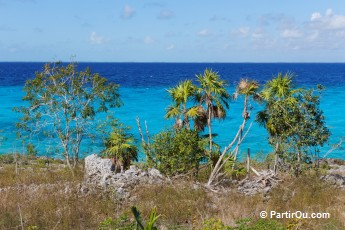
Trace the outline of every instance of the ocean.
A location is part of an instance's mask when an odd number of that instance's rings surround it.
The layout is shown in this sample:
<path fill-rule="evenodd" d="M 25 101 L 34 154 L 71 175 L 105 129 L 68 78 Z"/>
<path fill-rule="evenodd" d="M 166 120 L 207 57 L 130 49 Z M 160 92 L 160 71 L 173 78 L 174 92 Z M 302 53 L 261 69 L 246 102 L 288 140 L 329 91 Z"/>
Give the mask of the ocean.
<path fill-rule="evenodd" d="M 329 142 L 321 149 L 320 156 L 322 156 L 344 137 L 345 119 L 345 64 L 337 63 L 315 63 L 311 64 L 301 63 L 79 63 L 78 68 L 83 71 L 88 65 L 92 72 L 97 72 L 110 81 L 120 84 L 120 93 L 124 106 L 113 110 L 115 117 L 128 126 L 132 127 L 131 131 L 140 146 L 140 139 L 136 123 L 136 117 L 140 117 L 141 123 L 147 122 L 151 136 L 163 130 L 172 126 L 174 121 L 164 119 L 166 109 L 171 102 L 166 91 L 169 88 L 174 86 L 179 82 L 186 79 L 195 80 L 195 74 L 201 74 L 207 68 L 211 68 L 219 73 L 222 79 L 227 80 L 229 93 L 233 93 L 236 85 L 242 78 L 254 79 L 263 84 L 279 73 L 291 72 L 295 73 L 294 83 L 299 87 L 312 88 L 319 84 L 323 84 L 326 88 L 321 99 L 321 107 L 326 118 L 326 123 L 332 134 Z M 15 125 L 20 115 L 12 111 L 13 107 L 25 105 L 22 99 L 24 94 L 22 90 L 26 80 L 34 78 L 36 71 L 41 71 L 45 63 L 2 62 L 0 66 L 0 138 L 0 154 L 16 152 L 22 152 L 24 148 L 21 141 L 17 138 Z M 240 124 L 243 102 L 240 97 L 237 101 L 232 101 L 225 120 L 213 122 L 213 132 L 219 135 L 214 140 L 222 147 L 226 146 L 232 139 Z M 272 151 L 267 141 L 267 131 L 253 121 L 253 125 L 241 148 L 240 153 L 245 153 L 249 147 L 252 154 L 265 155 Z M 82 155 L 99 152 L 102 148 L 101 143 L 83 142 Z M 36 143 L 40 155 L 49 155 L 53 157 L 58 157 L 49 151 L 49 140 Z M 345 151 L 342 147 L 330 152 L 328 157 L 345 159 Z M 262 105 L 252 102 L 253 110 L 252 118 Z"/>

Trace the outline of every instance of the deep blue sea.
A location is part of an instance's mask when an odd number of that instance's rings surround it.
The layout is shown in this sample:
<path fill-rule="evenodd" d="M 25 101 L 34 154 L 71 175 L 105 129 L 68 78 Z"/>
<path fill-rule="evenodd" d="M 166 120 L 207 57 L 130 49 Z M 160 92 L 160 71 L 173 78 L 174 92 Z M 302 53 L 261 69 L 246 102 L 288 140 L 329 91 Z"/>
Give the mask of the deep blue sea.
<path fill-rule="evenodd" d="M 195 79 L 195 75 L 203 72 L 205 68 L 211 68 L 219 73 L 221 77 L 228 82 L 230 93 L 234 92 L 234 88 L 237 82 L 242 78 L 256 79 L 259 83 L 263 84 L 273 76 L 280 72 L 284 73 L 288 71 L 295 73 L 295 84 L 301 87 L 310 88 L 320 84 L 326 86 L 321 102 L 327 125 L 332 133 L 330 140 L 321 150 L 320 156 L 322 156 L 345 135 L 345 64 L 324 64 L 318 63 L 310 64 L 288 63 L 271 63 L 267 64 L 253 63 L 79 63 L 78 67 L 81 71 L 90 65 L 92 72 L 97 72 L 111 81 L 120 84 L 120 93 L 124 106 L 114 110 L 114 114 L 124 124 L 132 127 L 131 131 L 137 139 L 137 143 L 140 144 L 135 117 L 140 117 L 142 125 L 146 119 L 151 135 L 173 125 L 173 120 L 165 120 L 164 115 L 167 107 L 171 102 L 166 91 L 170 87 L 185 79 Z M 34 78 L 36 71 L 41 71 L 44 63 L 0 63 L 0 136 L 7 138 L 0 143 L 0 153 L 23 151 L 23 147 L 20 140 L 16 139 L 16 130 L 14 125 L 18 120 L 19 115 L 12 111 L 13 107 L 23 105 L 22 99 L 23 95 L 22 89 L 27 79 Z M 243 102 L 239 100 L 231 102 L 227 117 L 224 121 L 213 121 L 214 132 L 218 134 L 215 141 L 223 147 L 231 141 L 241 122 L 241 114 Z M 248 147 L 253 154 L 266 154 L 271 151 L 267 141 L 267 134 L 264 128 L 260 127 L 254 122 L 252 128 L 244 142 L 241 148 L 241 152 L 245 152 Z M 102 146 L 89 142 L 85 142 L 82 149 L 84 155 L 100 151 Z M 327 157 L 332 157 L 345 159 L 345 151 L 342 147 L 331 152 Z M 45 144 L 37 143 L 41 156 L 49 153 L 46 140 Z M 253 102 L 254 113 L 261 107 Z"/>

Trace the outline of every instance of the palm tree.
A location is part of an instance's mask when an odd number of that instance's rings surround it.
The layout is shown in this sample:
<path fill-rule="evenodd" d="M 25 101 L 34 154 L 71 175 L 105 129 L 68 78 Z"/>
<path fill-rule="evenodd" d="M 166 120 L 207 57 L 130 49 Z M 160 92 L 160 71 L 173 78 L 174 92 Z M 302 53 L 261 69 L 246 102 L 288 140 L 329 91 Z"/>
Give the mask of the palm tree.
<path fill-rule="evenodd" d="M 124 128 L 114 128 L 112 133 L 110 135 L 106 140 L 105 145 L 106 149 L 103 152 L 106 156 L 111 158 L 113 163 L 112 170 L 117 172 L 119 171 L 123 172 L 124 170 L 128 169 L 131 163 L 131 160 L 137 160 L 138 151 L 137 147 L 133 144 L 134 140 L 133 136 L 125 132 Z"/>
<path fill-rule="evenodd" d="M 191 80 L 187 80 L 182 82 L 181 82 L 176 86 L 167 90 L 170 96 L 174 103 L 174 104 L 169 106 L 166 113 L 165 118 L 172 118 L 172 117 L 176 118 L 175 126 L 176 128 L 180 128 L 185 125 L 188 130 L 190 130 L 190 123 L 189 118 L 196 118 L 198 115 L 198 108 L 196 107 L 187 108 L 187 104 L 190 98 L 195 96 L 196 91 L 197 89 L 195 85 L 194 86 Z M 183 120 L 181 120 L 181 115 L 183 118 Z"/>
<path fill-rule="evenodd" d="M 240 130 L 239 137 L 239 141 L 242 142 L 242 138 L 245 125 L 246 125 L 246 121 L 250 118 L 250 110 L 248 110 L 248 102 L 251 96 L 254 100 L 261 100 L 261 98 L 257 91 L 259 87 L 259 83 L 254 80 L 249 81 L 248 79 L 242 79 L 239 83 L 236 88 L 236 91 L 233 97 L 237 100 L 238 95 L 243 95 L 244 97 L 244 104 L 243 109 L 242 116 L 244 120 Z M 238 151 L 238 148 L 235 154 L 234 159 L 235 160 L 236 160 Z"/>
<path fill-rule="evenodd" d="M 241 79 L 241 80 L 237 86 L 234 96 L 237 99 L 238 94 L 239 95 L 244 95 L 244 107 L 242 115 L 244 119 L 248 119 L 250 118 L 250 114 L 248 111 L 248 101 L 250 97 L 253 97 L 253 99 L 258 100 L 262 99 L 261 98 L 257 91 L 259 87 L 259 83 L 254 80 L 250 81 L 247 79 Z"/>
<path fill-rule="evenodd" d="M 254 99 L 261 99 L 257 91 L 260 85 L 255 81 L 250 81 L 247 79 L 242 79 L 236 87 L 236 91 L 233 95 L 233 99 L 237 99 L 239 95 L 244 95 L 244 106 L 242 114 L 243 121 L 236 135 L 233 140 L 224 150 L 220 155 L 217 160 L 216 164 L 215 164 L 211 173 L 208 181 L 207 186 L 211 186 L 218 177 L 222 169 L 226 164 L 226 162 L 232 159 L 234 163 L 232 164 L 232 168 L 234 168 L 235 163 L 240 146 L 249 130 L 250 130 L 250 126 L 243 135 L 246 125 L 247 121 L 250 117 L 250 113 L 252 108 L 247 108 L 249 107 L 248 102 L 251 96 Z M 234 149 L 231 153 L 226 156 L 227 152 L 235 145 Z"/>
<path fill-rule="evenodd" d="M 226 115 L 226 111 L 229 107 L 228 101 L 230 98 L 230 96 L 226 89 L 226 82 L 220 79 L 220 77 L 217 72 L 215 72 L 210 69 L 206 69 L 203 74 L 198 75 L 197 78 L 200 84 L 200 87 L 197 91 L 197 101 L 199 102 L 198 111 L 199 115 L 195 121 L 195 129 L 203 130 L 206 125 L 208 126 L 209 134 L 209 142 L 210 152 L 212 152 L 212 131 L 211 120 L 216 118 L 217 119 L 224 119 Z"/>

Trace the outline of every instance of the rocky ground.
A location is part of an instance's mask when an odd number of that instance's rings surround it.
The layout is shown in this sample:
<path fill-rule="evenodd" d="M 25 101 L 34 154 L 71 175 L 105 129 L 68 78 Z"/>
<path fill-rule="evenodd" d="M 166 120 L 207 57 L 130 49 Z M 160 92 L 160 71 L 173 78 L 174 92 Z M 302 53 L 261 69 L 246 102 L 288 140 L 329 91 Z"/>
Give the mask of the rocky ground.
<path fill-rule="evenodd" d="M 131 191 L 139 185 L 172 183 L 171 179 L 165 177 L 156 169 L 143 170 L 133 165 L 123 173 L 115 173 L 111 171 L 111 161 L 108 159 L 103 159 L 94 154 L 89 156 L 85 160 L 85 181 L 81 186 L 81 192 L 85 194 L 92 193 L 99 191 L 115 191 L 116 198 L 121 199 L 127 199 L 131 197 Z M 248 177 L 241 181 L 231 181 L 231 188 L 216 189 L 219 191 L 224 191 L 231 189 L 235 186 L 238 192 L 248 195 L 254 195 L 260 193 L 267 195 L 273 187 L 277 186 L 281 179 L 274 174 L 273 171 L 267 170 L 258 172 L 250 177 Z M 321 179 L 334 186 L 341 188 L 345 188 L 345 161 L 334 159 L 325 159 L 320 162 L 320 164 L 327 168 L 327 174 L 321 177 Z M 196 183 L 192 186 L 201 187 L 200 183 Z"/>

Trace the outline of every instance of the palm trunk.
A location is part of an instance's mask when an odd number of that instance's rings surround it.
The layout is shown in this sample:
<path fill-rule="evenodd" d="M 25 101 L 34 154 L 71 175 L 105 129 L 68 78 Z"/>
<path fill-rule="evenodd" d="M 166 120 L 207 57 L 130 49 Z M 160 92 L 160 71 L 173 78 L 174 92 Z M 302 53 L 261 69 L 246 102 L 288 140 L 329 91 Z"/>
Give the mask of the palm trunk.
<path fill-rule="evenodd" d="M 211 119 L 211 108 L 209 108 L 207 121 L 208 125 L 209 133 L 209 139 L 210 151 L 210 155 L 212 151 L 212 145 L 213 141 L 212 138 L 212 134 Z"/>
<path fill-rule="evenodd" d="M 239 137 L 242 129 L 243 130 L 246 123 L 246 120 L 244 119 L 242 124 L 239 129 L 236 135 L 232 141 L 224 150 L 220 156 L 210 175 L 209 179 L 207 183 L 207 186 L 210 187 L 218 176 L 220 171 L 225 165 L 228 160 L 233 156 L 236 151 L 238 151 L 239 146 L 248 133 L 250 129 L 252 124 L 249 126 L 244 134 L 240 140 Z M 234 150 L 230 153 L 228 155 L 224 160 L 224 158 L 227 153 L 233 146 L 236 142 L 237 140 L 237 144 Z"/>
<path fill-rule="evenodd" d="M 187 113 L 186 104 L 184 104 L 183 112 L 184 118 L 184 122 L 186 126 L 187 130 L 190 130 L 190 125 Z"/>

